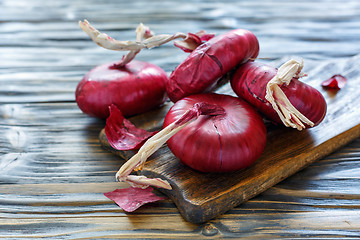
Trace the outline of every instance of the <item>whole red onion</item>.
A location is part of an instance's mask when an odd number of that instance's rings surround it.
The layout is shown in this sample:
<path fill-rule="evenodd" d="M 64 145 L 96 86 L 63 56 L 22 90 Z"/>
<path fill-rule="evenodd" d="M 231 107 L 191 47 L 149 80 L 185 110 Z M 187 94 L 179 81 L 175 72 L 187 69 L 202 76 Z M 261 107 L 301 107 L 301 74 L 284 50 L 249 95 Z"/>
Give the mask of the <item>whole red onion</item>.
<path fill-rule="evenodd" d="M 166 86 L 169 97 L 173 102 L 175 102 L 184 97 L 194 94 L 211 91 L 215 86 L 218 80 L 238 65 L 258 56 L 259 50 L 259 44 L 255 35 L 250 31 L 243 29 L 237 29 L 214 37 L 199 46 L 173 71 L 168 80 Z"/>
<path fill-rule="evenodd" d="M 198 103 L 203 103 L 211 105 L 215 105 L 224 109 L 224 114 L 214 115 L 201 115 L 194 121 L 190 123 L 178 132 L 167 141 L 168 146 L 174 155 L 178 157 L 183 163 L 194 169 L 205 172 L 224 172 L 235 171 L 247 167 L 253 163 L 262 153 L 266 143 L 266 129 L 263 121 L 259 114 L 247 103 L 243 100 L 231 96 L 212 93 L 208 93 L 189 96 L 177 101 L 169 111 L 164 120 L 164 128 L 177 120 L 191 107 Z"/>
<path fill-rule="evenodd" d="M 100 118 L 107 118 L 109 115 L 109 107 L 113 104 L 119 108 L 123 115 L 127 117 L 133 115 L 143 113 L 159 106 L 164 103 L 167 98 L 165 84 L 168 77 L 164 70 L 157 66 L 150 63 L 133 60 L 124 66 L 120 66 L 115 62 L 108 63 L 100 65 L 89 71 L 78 85 L 75 93 L 76 97 L 76 101 L 80 109 L 88 115 Z"/>
<path fill-rule="evenodd" d="M 299 80 L 301 76 L 302 63 L 299 63 L 294 60 L 290 60 L 278 69 L 262 63 L 254 62 L 248 62 L 240 66 L 236 71 L 231 81 L 232 88 L 237 95 L 251 104 L 260 112 L 269 119 L 277 123 L 282 123 L 286 126 L 296 128 L 300 130 L 318 125 L 323 120 L 326 113 L 327 107 L 326 101 L 320 92 L 313 87 Z"/>

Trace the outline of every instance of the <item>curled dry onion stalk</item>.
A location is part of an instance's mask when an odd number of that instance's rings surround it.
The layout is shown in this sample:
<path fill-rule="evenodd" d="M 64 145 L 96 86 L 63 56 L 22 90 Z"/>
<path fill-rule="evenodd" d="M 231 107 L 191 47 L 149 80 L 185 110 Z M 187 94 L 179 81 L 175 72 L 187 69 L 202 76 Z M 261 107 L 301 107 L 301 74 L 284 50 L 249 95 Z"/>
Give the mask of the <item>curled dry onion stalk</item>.
<path fill-rule="evenodd" d="M 147 140 L 137 153 L 123 165 L 116 174 L 116 179 L 120 181 L 125 181 L 131 184 L 134 179 L 130 174 L 133 170 L 137 171 L 142 169 L 147 159 L 157 150 L 163 145 L 175 134 L 193 121 L 197 119 L 201 115 L 221 115 L 225 114 L 224 109 L 220 106 L 203 103 L 196 103 L 192 108 L 187 111 L 178 119 L 169 125 Z M 136 184 L 144 185 L 143 188 L 147 185 L 169 189 L 171 189 L 170 184 L 166 180 L 158 179 L 150 179 L 143 176 L 138 176 L 136 179 Z"/>
<path fill-rule="evenodd" d="M 153 34 L 148 27 L 141 23 L 140 23 L 138 27 L 136 29 L 136 42 L 142 42 L 144 38 L 149 38 L 153 36 Z M 124 56 L 119 64 L 120 66 L 124 66 L 127 62 L 128 63 L 134 59 L 136 55 L 140 52 L 140 49 L 136 50 L 132 50 L 130 51 Z"/>
<path fill-rule="evenodd" d="M 168 34 L 164 34 L 154 35 L 147 26 L 140 23 L 136 30 L 136 41 L 120 41 L 113 38 L 104 33 L 102 33 L 95 28 L 86 20 L 82 21 L 79 21 L 79 25 L 82 30 L 89 35 L 90 38 L 97 44 L 102 47 L 106 49 L 120 51 L 130 51 L 127 55 L 126 54 L 118 65 L 123 66 L 129 62 L 144 48 L 148 49 L 162 45 L 171 41 L 179 38 L 186 39 L 188 35 L 183 33 L 176 33 L 172 35 Z"/>
<path fill-rule="evenodd" d="M 307 118 L 294 107 L 290 102 L 285 94 L 280 87 L 283 84 L 289 85 L 289 84 L 293 78 L 299 78 L 305 76 L 301 71 L 303 67 L 303 60 L 300 63 L 293 59 L 292 59 L 282 65 L 278 70 L 277 74 L 268 82 L 266 89 L 266 93 L 265 98 L 269 101 L 276 112 L 285 126 L 295 128 L 301 130 L 305 128 L 304 123 L 310 126 L 314 126 L 314 123 Z"/>

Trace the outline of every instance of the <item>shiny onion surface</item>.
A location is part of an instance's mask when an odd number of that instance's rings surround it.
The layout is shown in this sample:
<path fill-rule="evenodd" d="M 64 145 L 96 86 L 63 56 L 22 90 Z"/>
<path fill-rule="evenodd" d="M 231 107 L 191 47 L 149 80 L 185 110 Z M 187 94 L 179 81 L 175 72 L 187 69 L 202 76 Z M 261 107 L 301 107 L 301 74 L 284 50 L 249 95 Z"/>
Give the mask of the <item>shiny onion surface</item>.
<path fill-rule="evenodd" d="M 113 104 L 119 108 L 123 115 L 127 117 L 133 115 L 143 113 L 161 105 L 167 98 L 165 83 L 167 80 L 167 74 L 159 67 L 149 63 L 134 60 L 122 67 L 118 67 L 115 62 L 100 65 L 89 71 L 78 85 L 75 93 L 76 97 L 76 101 L 80 109 L 88 115 L 100 118 L 107 118 L 109 115 L 109 106 Z"/>
<path fill-rule="evenodd" d="M 252 105 L 256 109 L 269 119 L 276 123 L 282 123 L 282 122 L 278 115 L 274 110 L 271 104 L 265 99 L 266 91 L 266 85 L 277 73 L 277 69 L 262 63 L 254 62 L 247 62 L 239 67 L 231 80 L 231 85 L 234 92 L 240 97 L 244 99 Z M 325 99 L 318 90 L 307 84 L 298 80 L 295 76 L 288 85 L 282 84 L 280 87 L 292 105 L 307 118 L 314 123 L 313 127 L 317 125 L 322 121 L 326 114 L 327 106 Z M 306 128 L 312 127 L 305 124 Z"/>
<path fill-rule="evenodd" d="M 225 114 L 217 116 L 200 116 L 169 139 L 167 142 L 169 148 L 175 156 L 179 158 L 183 163 L 196 170 L 204 172 L 226 172 L 235 171 L 250 166 L 261 154 L 266 144 L 266 129 L 263 121 L 259 114 L 246 102 L 238 98 L 226 95 L 212 93 L 188 96 L 176 102 L 169 111 L 164 120 L 164 128 L 175 121 L 196 103 L 205 102 L 211 104 L 215 104 L 221 107 L 225 110 Z"/>

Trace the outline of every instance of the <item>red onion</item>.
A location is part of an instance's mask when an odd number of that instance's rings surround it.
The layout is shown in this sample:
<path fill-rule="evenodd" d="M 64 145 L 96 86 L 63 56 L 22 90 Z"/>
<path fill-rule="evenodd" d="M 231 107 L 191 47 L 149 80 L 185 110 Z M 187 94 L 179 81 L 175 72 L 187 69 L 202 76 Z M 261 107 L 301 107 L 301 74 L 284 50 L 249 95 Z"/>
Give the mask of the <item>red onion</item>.
<path fill-rule="evenodd" d="M 220 78 L 239 64 L 246 62 L 251 58 L 256 58 L 259 51 L 259 44 L 255 35 L 250 31 L 241 29 L 237 29 L 212 38 L 195 49 L 172 73 L 166 85 L 168 95 L 173 102 L 175 102 L 183 97 L 212 90 Z"/>
<path fill-rule="evenodd" d="M 174 106 L 170 109 L 164 121 L 164 128 L 179 119 L 187 110 L 197 103 L 203 103 L 218 106 L 224 109 L 224 114 L 212 116 L 205 115 L 199 116 L 197 120 L 190 123 L 167 141 L 168 146 L 172 153 L 180 159 L 185 164 L 194 169 L 205 172 L 224 172 L 235 171 L 247 167 L 253 163 L 262 153 L 266 143 L 266 129 L 262 119 L 258 113 L 247 103 L 241 99 L 230 96 L 217 94 L 200 94 L 190 96 L 176 102 Z"/>
<path fill-rule="evenodd" d="M 159 67 L 149 63 L 138 61 L 132 61 L 139 52 L 144 48 L 149 48 L 157 46 L 167 42 L 179 36 L 154 36 L 148 27 L 142 24 L 139 25 L 136 30 L 136 41 L 118 41 L 105 34 L 100 32 L 92 26 L 88 21 L 79 22 L 79 26 L 89 35 L 92 40 L 100 46 L 110 50 L 125 51 L 130 51 L 119 61 L 104 64 L 96 67 L 87 73 L 77 87 L 76 92 L 76 101 L 79 107 L 83 112 L 95 117 L 106 118 L 109 116 L 109 106 L 113 104 L 118 107 L 125 117 L 146 112 L 164 103 L 167 98 L 165 86 L 165 82 L 168 78 L 166 73 Z"/>
<path fill-rule="evenodd" d="M 286 126 L 296 128 L 300 130 L 318 125 L 323 119 L 326 113 L 327 106 L 324 98 L 320 92 L 309 85 L 298 80 L 301 77 L 302 63 L 299 63 L 294 60 L 290 60 L 282 66 L 278 70 L 270 66 L 261 63 L 253 62 L 248 62 L 240 66 L 231 80 L 231 86 L 235 93 L 240 97 L 246 100 L 269 119 L 277 123 L 282 123 Z"/>
<path fill-rule="evenodd" d="M 125 116 L 129 116 L 145 112 L 157 107 L 164 103 L 167 98 L 165 87 L 165 82 L 167 79 L 167 74 L 159 67 L 149 63 L 133 60 L 122 67 L 117 65 L 118 62 L 107 63 L 96 67 L 87 73 L 77 87 L 76 92 L 76 101 L 79 107 L 84 113 L 101 118 L 107 118 L 109 115 L 109 106 L 112 104 L 116 105 Z"/>

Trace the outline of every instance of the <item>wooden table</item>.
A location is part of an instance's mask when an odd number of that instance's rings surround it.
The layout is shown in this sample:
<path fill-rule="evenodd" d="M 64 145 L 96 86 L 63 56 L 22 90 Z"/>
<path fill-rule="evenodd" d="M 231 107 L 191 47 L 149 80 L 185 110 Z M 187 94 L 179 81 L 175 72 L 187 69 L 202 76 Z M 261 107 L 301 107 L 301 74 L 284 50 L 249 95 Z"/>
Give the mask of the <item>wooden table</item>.
<path fill-rule="evenodd" d="M 192 32 L 204 29 L 210 32 L 221 33 L 234 28 L 246 28 L 257 34 L 261 47 L 260 57 L 265 61 L 277 60 L 285 56 L 295 55 L 321 63 L 338 59 L 339 63 L 345 62 L 360 53 L 360 6 L 358 1 L 343 2 L 339 0 L 305 1 L 190 1 L 183 3 L 171 0 L 137 1 L 56 0 L 52 1 L 0 0 L 0 202 L 0 238 L 13 239 L 36 238 L 73 239 L 106 238 L 146 238 L 169 239 L 230 238 L 269 239 L 280 238 L 303 239 L 308 238 L 353 239 L 360 238 L 360 139 L 356 139 L 345 147 L 320 160 L 243 204 L 204 224 L 194 224 L 184 221 L 172 200 L 164 200 L 143 207 L 132 213 L 126 213 L 102 194 L 128 185 L 115 182 L 114 175 L 118 167 L 125 161 L 101 148 L 98 135 L 106 122 L 85 115 L 77 107 L 74 97 L 75 88 L 85 73 L 96 65 L 120 59 L 123 53 L 98 48 L 79 28 L 76 21 L 86 18 L 98 28 L 117 39 L 126 40 L 135 38 L 134 29 L 140 21 L 146 24 L 157 33 Z M 136 59 L 152 62 L 160 66 L 169 73 L 186 57 L 184 53 L 169 44 L 158 48 L 141 52 Z M 342 68 L 335 64 L 333 71 L 345 70 Z M 328 77 L 330 73 L 324 73 L 324 79 Z"/>

